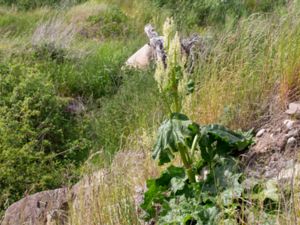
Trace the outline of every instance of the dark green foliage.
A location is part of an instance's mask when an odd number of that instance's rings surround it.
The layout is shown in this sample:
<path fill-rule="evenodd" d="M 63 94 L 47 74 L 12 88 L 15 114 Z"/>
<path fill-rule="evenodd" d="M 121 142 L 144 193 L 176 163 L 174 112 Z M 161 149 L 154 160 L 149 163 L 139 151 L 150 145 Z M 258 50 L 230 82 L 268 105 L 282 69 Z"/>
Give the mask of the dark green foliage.
<path fill-rule="evenodd" d="M 77 118 L 66 111 L 69 100 L 58 96 L 55 87 L 47 75 L 36 67 L 32 67 L 26 64 L 18 63 L 8 63 L 0 66 L 0 89 L 1 93 L 0 100 L 0 194 L 0 211 L 9 204 L 20 198 L 25 194 L 57 187 L 77 179 L 78 175 L 78 167 L 86 158 L 91 147 L 91 142 L 84 137 L 84 121 L 79 123 Z"/>
<path fill-rule="evenodd" d="M 174 0 L 152 0 L 158 7 L 162 7 L 169 10 L 174 18 L 181 29 L 191 28 L 192 26 L 199 25 L 204 26 L 209 25 L 224 24 L 228 18 L 229 19 L 237 21 L 237 19 L 243 15 L 249 15 L 255 12 L 267 12 L 273 10 L 279 5 L 283 5 L 287 2 L 284 0 L 261 0 L 263 1 L 250 0 L 243 1 L 237 0 L 228 0 L 224 1 L 220 0 L 184 0 L 180 1 Z"/>
<path fill-rule="evenodd" d="M 45 43 L 38 46 L 35 46 L 35 50 L 34 54 L 37 59 L 43 59 L 50 60 L 54 61 L 59 64 L 64 63 L 64 62 L 66 58 L 66 51 L 65 49 L 56 47 L 53 43 Z"/>
<path fill-rule="evenodd" d="M 209 163 L 216 155 L 227 155 L 231 153 L 235 150 L 241 151 L 248 147 L 252 143 L 251 134 L 243 135 L 232 131 L 220 125 L 199 126 L 188 119 L 185 115 L 176 113 L 170 116 L 171 118 L 165 121 L 159 128 L 157 141 L 153 150 L 153 158 L 159 160 L 160 165 L 170 162 L 174 157 L 174 153 L 178 152 L 180 148 L 185 148 L 190 149 L 194 140 L 196 135 L 198 135 L 197 140 L 197 144 L 200 150 L 202 158 Z"/>
<path fill-rule="evenodd" d="M 98 29 L 96 36 L 97 36 L 102 39 L 107 38 L 113 38 L 128 37 L 132 32 L 133 26 L 132 28 L 132 23 L 130 23 L 130 19 L 119 7 L 115 6 L 109 8 L 103 12 L 101 12 L 101 14 L 89 17 L 88 20 L 94 27 L 98 28 L 97 31 Z"/>
<path fill-rule="evenodd" d="M 157 141 L 154 148 L 153 153 L 153 158 L 159 161 L 159 165 L 170 162 L 174 157 L 174 153 L 177 152 L 180 148 L 185 147 L 190 148 L 193 140 L 199 129 L 197 125 L 192 123 L 185 115 L 176 113 L 172 115 L 171 114 L 171 118 L 163 122 L 159 129 Z"/>
<path fill-rule="evenodd" d="M 216 225 L 225 222 L 232 225 L 237 224 L 240 218 L 247 222 L 247 217 L 251 211 L 258 207 L 261 202 L 269 201 L 273 204 L 277 205 L 278 199 L 277 187 L 273 185 L 273 189 L 270 189 L 270 184 L 264 185 L 255 181 L 245 184 L 243 175 L 240 171 L 238 165 L 234 159 L 229 157 L 223 158 L 218 157 L 214 161 L 214 168 L 208 171 L 207 177 L 195 183 L 190 183 L 185 175 L 184 168 L 171 166 L 164 171 L 160 177 L 156 179 L 148 180 L 147 185 L 147 191 L 144 197 L 144 201 L 141 207 L 144 211 L 143 218 L 148 221 L 152 219 L 159 224 L 182 224 L 184 225 L 193 224 Z M 272 220 L 274 210 L 268 211 L 268 205 L 264 205 L 266 221 Z M 254 200 L 251 190 L 257 185 L 261 185 L 261 189 L 257 189 Z M 251 200 L 251 207 L 247 205 Z M 270 193 L 270 198 L 267 194 Z"/>
<path fill-rule="evenodd" d="M 147 191 L 144 196 L 144 202 L 140 205 L 144 212 L 143 218 L 148 221 L 153 220 L 160 224 L 184 224 L 182 225 L 199 224 L 215 225 L 223 221 L 227 224 L 237 224 L 241 216 L 243 221 L 247 221 L 247 214 L 239 215 L 241 211 L 251 211 L 245 202 L 249 202 L 248 197 L 252 200 L 252 206 L 263 202 L 266 218 L 269 218 L 267 211 L 271 212 L 277 204 L 278 200 L 277 190 L 276 186 L 266 186 L 272 192 L 265 191 L 265 186 L 259 186 L 256 181 L 249 183 L 244 183 L 244 177 L 237 163 L 230 155 L 245 149 L 253 142 L 250 133 L 243 133 L 234 132 L 220 125 L 214 125 L 200 126 L 189 120 L 187 116 L 177 113 L 173 113 L 170 118 L 163 123 L 159 129 L 158 138 L 153 151 L 153 158 L 158 160 L 160 165 L 170 162 L 174 158 L 176 153 L 179 151 L 184 167 L 175 167 L 171 165 L 163 172 L 159 178 L 153 179 L 147 181 Z M 256 199 L 249 196 L 249 188 L 251 191 L 251 185 L 262 188 L 256 188 Z"/>
<path fill-rule="evenodd" d="M 200 128 L 199 142 L 199 147 L 201 151 L 201 156 L 205 161 L 209 162 L 213 160 L 216 155 L 225 156 L 236 151 L 240 151 L 246 149 L 252 142 L 252 137 L 247 132 L 247 135 L 243 135 L 232 131 L 220 125 L 208 125 Z"/>

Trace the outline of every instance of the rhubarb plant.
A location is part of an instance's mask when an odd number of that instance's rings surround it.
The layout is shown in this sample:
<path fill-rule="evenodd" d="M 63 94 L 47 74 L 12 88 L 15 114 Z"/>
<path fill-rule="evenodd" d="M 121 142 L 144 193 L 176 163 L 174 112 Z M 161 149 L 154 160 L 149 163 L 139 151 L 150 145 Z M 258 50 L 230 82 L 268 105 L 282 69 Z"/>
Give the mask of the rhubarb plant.
<path fill-rule="evenodd" d="M 272 204 L 276 203 L 276 187 L 270 192 L 264 192 L 264 186 L 256 181 L 248 185 L 239 165 L 233 156 L 247 149 L 252 143 L 251 131 L 245 133 L 233 131 L 221 125 L 200 125 L 194 122 L 181 112 L 185 96 L 193 91 L 191 75 L 184 68 L 184 58 L 181 54 L 178 33 L 174 31 L 172 20 L 167 20 L 164 29 L 165 45 L 167 56 L 167 67 L 158 61 L 155 76 L 161 93 L 170 111 L 168 118 L 162 123 L 158 130 L 157 140 L 153 149 L 153 159 L 158 161 L 158 165 L 171 164 L 162 173 L 159 178 L 147 180 L 147 190 L 144 194 L 144 200 L 141 206 L 144 220 L 154 222 L 158 224 L 176 224 L 191 225 L 202 224 L 213 225 L 220 224 L 221 218 L 224 224 L 237 224 L 241 221 L 247 221 L 251 211 L 249 205 L 249 192 L 256 191 L 255 197 L 251 196 L 252 205 L 263 203 L 267 199 L 271 199 Z M 171 165 L 177 154 L 181 161 L 182 166 Z M 272 215 L 266 213 L 267 222 L 273 221 Z M 265 206 L 269 209 L 273 208 Z"/>

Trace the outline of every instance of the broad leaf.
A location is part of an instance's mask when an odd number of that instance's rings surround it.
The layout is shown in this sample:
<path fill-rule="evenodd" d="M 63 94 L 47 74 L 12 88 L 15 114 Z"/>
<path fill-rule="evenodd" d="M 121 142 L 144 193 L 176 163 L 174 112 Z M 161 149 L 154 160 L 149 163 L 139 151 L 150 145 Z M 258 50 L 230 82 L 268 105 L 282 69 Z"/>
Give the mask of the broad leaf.
<path fill-rule="evenodd" d="M 199 129 L 198 126 L 188 119 L 185 115 L 176 113 L 172 115 L 170 119 L 164 121 L 160 128 L 159 128 L 157 141 L 154 147 L 153 152 L 153 158 L 159 161 L 159 165 L 170 162 L 174 157 L 174 153 L 179 151 L 179 147 L 184 147 L 189 148 L 191 145 L 194 137 L 197 133 Z"/>
<path fill-rule="evenodd" d="M 202 158 L 208 162 L 211 162 L 216 154 L 223 155 L 230 154 L 235 150 L 240 151 L 246 148 L 252 143 L 252 139 L 250 135 L 244 135 L 240 133 L 232 131 L 220 125 L 209 125 L 201 127 L 200 132 L 199 146 L 201 151 Z"/>
<path fill-rule="evenodd" d="M 176 188 L 174 187 L 175 184 L 171 182 L 174 179 L 183 180 L 185 177 L 185 172 L 183 168 L 172 166 L 170 166 L 163 172 L 159 178 L 155 179 L 151 179 L 147 181 L 147 190 L 144 195 L 144 200 L 142 204 L 141 203 L 141 207 L 144 211 L 145 215 L 143 216 L 145 220 L 148 220 L 154 217 L 156 213 L 156 207 L 158 203 L 162 208 L 162 210 L 163 210 L 167 208 L 166 200 L 167 201 L 166 195 L 170 187 Z M 177 188 L 180 188 L 179 185 Z"/>

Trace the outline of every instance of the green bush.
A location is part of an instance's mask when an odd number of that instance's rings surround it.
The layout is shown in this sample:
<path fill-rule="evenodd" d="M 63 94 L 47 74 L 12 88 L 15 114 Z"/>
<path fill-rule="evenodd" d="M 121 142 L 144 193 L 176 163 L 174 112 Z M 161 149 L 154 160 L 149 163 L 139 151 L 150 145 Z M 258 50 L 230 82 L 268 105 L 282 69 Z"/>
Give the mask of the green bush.
<path fill-rule="evenodd" d="M 35 52 L 35 58 L 30 60 L 38 60 L 38 66 L 41 71 L 47 71 L 47 72 L 57 88 L 59 93 L 64 96 L 80 96 L 86 99 L 91 98 L 96 99 L 106 95 L 110 95 L 116 92 L 121 83 L 122 76 L 121 68 L 127 57 L 131 48 L 130 44 L 125 45 L 125 42 L 107 42 L 99 46 L 95 46 L 91 53 L 86 56 L 86 57 L 79 60 L 68 56 L 68 51 L 64 49 L 54 48 L 49 47 L 45 48 L 39 48 L 39 50 Z"/>
<path fill-rule="evenodd" d="M 228 0 L 224 1 L 220 0 L 206 0 L 202 1 L 194 0 L 184 0 L 179 2 L 175 0 L 152 0 L 156 6 L 164 8 L 170 10 L 171 14 L 175 19 L 180 28 L 190 28 L 196 25 L 204 26 L 209 25 L 224 24 L 228 18 L 238 21 L 236 20 L 243 15 L 248 15 L 255 12 L 268 12 L 274 10 L 278 5 L 282 5 L 287 1 L 283 0 L 261 0 L 263 1 L 249 0 L 244 1 L 236 0 Z"/>
<path fill-rule="evenodd" d="M 108 8 L 105 12 L 100 12 L 102 13 L 97 15 L 91 16 L 87 19 L 93 26 L 97 26 L 98 30 L 96 35 L 101 38 L 109 38 L 128 37 L 128 35 L 130 35 L 133 28 L 130 19 L 119 7 L 116 6 Z"/>
<path fill-rule="evenodd" d="M 8 63 L 0 66 L 0 89 L 1 93 L 0 100 L 0 210 L 26 194 L 60 186 L 66 182 L 72 182 L 78 175 L 78 170 L 76 169 L 86 157 L 91 146 L 90 142 L 85 138 L 83 133 L 84 127 L 84 122 L 78 122 L 78 118 L 67 111 L 70 100 L 57 96 L 56 89 L 46 73 L 40 71 L 36 67 L 18 63 Z"/>

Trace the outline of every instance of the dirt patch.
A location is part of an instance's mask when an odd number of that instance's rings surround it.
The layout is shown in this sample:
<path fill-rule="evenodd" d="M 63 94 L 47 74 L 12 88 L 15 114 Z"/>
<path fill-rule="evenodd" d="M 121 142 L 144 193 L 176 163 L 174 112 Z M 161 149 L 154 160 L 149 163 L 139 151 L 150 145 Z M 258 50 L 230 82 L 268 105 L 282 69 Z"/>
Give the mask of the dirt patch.
<path fill-rule="evenodd" d="M 248 176 L 259 178 L 276 178 L 282 171 L 294 166 L 296 164 L 299 153 L 300 145 L 300 120 L 295 118 L 293 115 L 289 115 L 285 112 L 280 112 L 277 116 L 273 116 L 271 120 L 259 129 L 256 134 L 255 143 L 243 157 L 242 161 L 245 167 L 245 171 Z"/>

